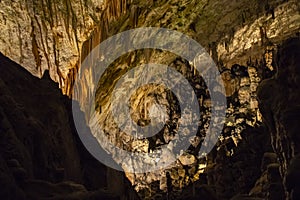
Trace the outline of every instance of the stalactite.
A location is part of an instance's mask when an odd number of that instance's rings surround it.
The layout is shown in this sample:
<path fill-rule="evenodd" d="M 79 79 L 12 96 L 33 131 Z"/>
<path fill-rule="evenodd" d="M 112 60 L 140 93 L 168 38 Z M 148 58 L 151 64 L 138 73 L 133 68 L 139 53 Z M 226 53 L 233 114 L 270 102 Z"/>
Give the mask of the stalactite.
<path fill-rule="evenodd" d="M 42 48 L 45 57 L 47 61 L 48 66 L 48 70 L 50 70 L 51 64 L 50 65 L 50 60 L 48 54 L 48 52 L 46 50 L 45 43 L 43 37 L 43 36 L 44 35 L 40 34 L 40 39 L 41 45 L 43 49 Z M 42 32 L 42 27 L 39 22 L 37 17 L 35 14 L 34 19 L 35 21 L 38 26 L 40 33 L 42 33 L 43 31 Z M 48 47 L 48 43 L 46 41 L 47 49 L 49 49 Z"/>
<path fill-rule="evenodd" d="M 41 76 L 42 75 L 41 62 L 42 62 L 40 57 L 40 53 L 39 51 L 37 42 L 35 33 L 33 32 L 35 32 L 35 28 L 33 24 L 33 22 L 31 23 L 32 29 L 31 35 L 32 41 L 32 51 L 35 58 L 36 66 L 36 68 L 39 72 Z"/>
<path fill-rule="evenodd" d="M 78 62 L 77 62 L 74 67 L 70 69 L 68 74 L 66 78 L 65 80 L 64 78 L 64 93 L 70 95 L 68 96 L 72 96 L 73 89 L 74 87 L 74 83 L 78 72 L 79 66 Z M 76 88 L 79 90 L 80 90 L 80 88 Z M 77 92 L 79 92 L 78 90 Z"/>
<path fill-rule="evenodd" d="M 262 46 L 266 43 L 268 38 L 267 39 L 266 30 L 262 27 L 260 27 L 260 32 L 261 40 L 261 44 Z"/>
<path fill-rule="evenodd" d="M 49 12 L 49 17 L 48 15 L 49 19 L 49 22 L 51 27 L 55 27 L 54 26 L 53 18 L 52 18 L 54 15 L 52 8 L 52 0 L 46 0 L 47 8 L 49 9 L 47 9 Z"/>
<path fill-rule="evenodd" d="M 90 37 L 87 41 L 83 43 L 80 52 L 80 62 L 84 62 L 83 61 L 92 50 L 109 36 L 109 24 L 113 21 L 117 19 L 127 12 L 127 0 L 106 0 L 104 3 L 104 8 L 101 14 L 99 24 L 95 28 Z M 65 90 L 64 88 L 65 94 L 70 96 L 73 89 L 73 83 L 71 83 L 76 75 L 78 70 L 74 70 L 75 69 L 71 68 L 65 80 Z M 67 0 L 66 3 L 67 10 L 71 11 L 72 22 L 72 26 L 73 30 L 77 30 L 76 23 L 76 19 L 72 9 L 71 4 L 69 0 Z M 134 13 L 134 17 L 133 21 L 135 26 L 137 25 L 138 9 L 136 9 Z M 66 27 L 69 27 L 69 21 L 67 20 L 64 22 L 67 24 Z M 76 39 L 77 37 L 76 32 L 74 32 Z M 77 46 L 79 41 L 76 41 Z M 91 65 L 95 63 L 89 63 Z M 78 63 L 78 67 L 80 66 Z"/>
<path fill-rule="evenodd" d="M 56 65 L 56 72 L 58 76 L 59 86 L 62 87 L 63 87 L 63 83 L 65 79 L 59 68 L 59 65 Z"/>
<path fill-rule="evenodd" d="M 145 49 L 144 52 L 144 56 L 147 64 L 148 63 L 149 63 L 151 55 L 151 49 Z"/>
<path fill-rule="evenodd" d="M 132 27 L 137 27 L 138 21 L 139 11 L 139 7 L 135 5 L 133 5 L 130 9 L 130 19 Z"/>
<path fill-rule="evenodd" d="M 106 0 L 105 3 L 106 9 L 107 7 L 106 11 L 108 15 L 108 19 L 110 20 L 114 20 L 118 18 L 123 14 L 125 14 L 127 7 L 127 0 Z"/>
<path fill-rule="evenodd" d="M 66 8 L 66 16 L 63 17 L 63 21 L 65 25 L 66 32 L 70 40 L 71 36 L 71 35 L 69 31 L 70 29 L 70 25 L 69 21 L 70 17 L 69 14 L 70 16 L 69 7 L 69 3 L 68 5 L 67 1 L 64 1 Z"/>

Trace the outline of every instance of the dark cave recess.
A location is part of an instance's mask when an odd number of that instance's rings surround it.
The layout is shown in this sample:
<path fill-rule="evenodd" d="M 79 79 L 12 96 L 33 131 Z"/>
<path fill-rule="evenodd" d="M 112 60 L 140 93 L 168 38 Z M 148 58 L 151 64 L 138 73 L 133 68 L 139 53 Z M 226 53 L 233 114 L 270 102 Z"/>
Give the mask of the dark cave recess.
<path fill-rule="evenodd" d="M 71 110 L 71 101 L 68 97 L 63 95 L 57 84 L 51 80 L 47 71 L 41 79 L 34 77 L 22 67 L 0 54 L 0 144 L 0 199 L 7 200 L 17 200 L 28 199 L 32 200 L 49 199 L 139 199 L 136 193 L 130 185 L 123 173 L 108 168 L 99 162 L 90 155 L 81 143 L 76 132 L 73 122 Z"/>

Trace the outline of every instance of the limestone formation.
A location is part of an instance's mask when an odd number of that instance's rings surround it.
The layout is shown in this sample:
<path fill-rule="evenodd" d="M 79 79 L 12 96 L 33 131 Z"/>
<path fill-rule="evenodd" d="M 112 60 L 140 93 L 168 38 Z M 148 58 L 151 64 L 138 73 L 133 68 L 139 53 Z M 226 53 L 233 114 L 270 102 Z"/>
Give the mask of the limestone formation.
<path fill-rule="evenodd" d="M 0 153 L 0 183 L 5 186 L 0 195 L 9 196 L 13 199 L 39 199 L 51 196 L 55 199 L 113 199 L 117 198 L 136 199 L 134 188 L 142 199 L 248 199 L 299 199 L 299 138 L 298 133 L 299 111 L 299 50 L 299 35 L 300 25 L 299 4 L 297 0 L 240 1 L 220 0 L 176 0 L 148 1 L 126 0 L 13 0 L 0 0 L 0 52 L 19 64 L 41 80 L 33 77 L 14 63 L 1 55 L 0 92 L 0 124 L 1 138 Z M 106 39 L 120 32 L 139 27 L 164 27 L 184 33 L 202 45 L 212 58 L 220 71 L 226 92 L 227 106 L 224 127 L 215 148 L 203 157 L 198 156 L 201 145 L 207 145 L 204 141 L 211 119 L 212 102 L 205 81 L 193 64 L 172 53 L 156 49 L 152 50 L 146 49 L 127 53 L 113 62 L 96 85 L 93 70 L 81 71 L 82 81 L 77 96 L 73 96 L 73 85 L 81 68 L 81 63 L 94 48 Z M 191 109 L 181 110 L 178 98 L 167 87 L 151 85 L 141 87 L 130 97 L 131 116 L 119 115 L 125 121 L 131 117 L 134 122 L 143 127 L 151 123 L 165 122 L 158 134 L 143 138 L 139 133 L 128 134 L 115 123 L 110 100 L 117 82 L 127 71 L 146 63 L 157 63 L 164 64 L 178 71 L 188 80 L 196 95 L 189 96 L 199 102 L 201 118 L 198 122 L 199 129 L 192 130 L 184 119 L 193 118 Z M 111 144 L 130 152 L 150 153 L 143 158 L 149 165 L 155 165 L 159 161 L 151 159 L 153 154 L 162 154 L 162 160 L 177 160 L 165 169 L 140 174 L 126 173 L 130 186 L 124 175 L 109 170 L 94 159 L 84 148 L 77 137 L 71 115 L 70 100 L 58 91 L 58 87 L 66 94 L 82 103 L 79 108 L 96 103 L 96 111 L 83 114 L 92 116 L 90 121 L 91 129 L 103 128 L 104 135 L 93 135 L 101 142 L 105 136 Z M 121 101 L 132 84 L 136 84 L 141 72 L 137 71 L 124 78 L 123 87 L 115 90 L 116 98 Z M 171 141 L 179 137 L 178 124 L 184 126 L 182 136 L 190 142 L 190 148 L 174 153 L 174 145 Z M 116 152 L 111 152 L 112 159 L 126 170 L 131 158 L 125 159 Z M 102 58 L 97 58 L 88 65 L 100 65 Z M 91 102 L 95 89 L 96 101 Z M 220 91 L 219 84 L 212 90 Z M 146 81 L 149 73 L 144 72 Z M 125 195 L 127 188 L 131 193 Z"/>

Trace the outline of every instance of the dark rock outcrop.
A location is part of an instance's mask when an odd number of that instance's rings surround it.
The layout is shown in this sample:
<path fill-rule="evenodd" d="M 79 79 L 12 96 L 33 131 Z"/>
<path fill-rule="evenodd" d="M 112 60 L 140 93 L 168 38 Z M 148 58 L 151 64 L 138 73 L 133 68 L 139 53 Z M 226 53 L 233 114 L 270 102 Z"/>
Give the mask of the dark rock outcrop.
<path fill-rule="evenodd" d="M 81 143 L 77 135 L 72 117 L 71 108 L 71 101 L 68 97 L 63 96 L 56 83 L 51 80 L 48 71 L 45 72 L 42 79 L 37 78 L 33 76 L 23 68 L 0 54 L 0 158 L 0 199 L 22 200 L 29 199 L 103 199 L 138 199 L 136 194 L 125 177 L 123 173 L 109 169 L 100 163 L 87 152 Z M 110 187 L 110 182 L 118 183 L 117 187 Z"/>
<path fill-rule="evenodd" d="M 300 107 L 299 101 L 300 97 L 300 90 L 299 86 L 300 82 L 300 70 L 299 66 L 300 60 L 300 39 L 299 37 L 290 39 L 282 44 L 278 51 L 277 57 L 275 59 L 276 65 L 277 63 L 278 72 L 273 78 L 263 81 L 260 86 L 258 92 L 258 96 L 260 100 L 259 106 L 264 118 L 264 120 L 268 127 L 271 137 L 272 146 L 278 157 L 280 166 L 279 169 L 284 182 L 285 191 L 287 195 L 286 199 L 299 199 L 300 162 L 299 161 L 300 154 L 299 150 L 300 139 L 299 135 Z"/>

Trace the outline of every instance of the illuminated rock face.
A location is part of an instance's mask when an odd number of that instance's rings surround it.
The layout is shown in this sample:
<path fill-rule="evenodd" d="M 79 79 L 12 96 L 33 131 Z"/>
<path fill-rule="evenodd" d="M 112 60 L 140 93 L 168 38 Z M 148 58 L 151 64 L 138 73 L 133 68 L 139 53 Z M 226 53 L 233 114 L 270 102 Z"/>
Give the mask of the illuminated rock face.
<path fill-rule="evenodd" d="M 49 69 L 51 78 L 59 84 L 65 94 L 71 95 L 74 80 L 81 62 L 94 47 L 109 36 L 121 31 L 136 27 L 147 26 L 164 27 L 184 32 L 193 37 L 211 52 L 215 60 L 222 61 L 229 69 L 234 63 L 245 64 L 249 57 L 244 55 L 245 51 L 252 55 L 252 59 L 256 59 L 261 54 L 260 47 L 267 45 L 271 42 L 275 44 L 289 37 L 299 29 L 299 17 L 297 1 L 270 1 L 266 3 L 256 2 L 249 2 L 212 1 L 208 2 L 202 1 L 193 2 L 176 0 L 156 2 L 152 1 L 146 2 L 135 2 L 124 0 L 88 0 L 38 1 L 34 0 L 16 1 L 2 0 L 0 4 L 0 51 L 7 56 L 24 67 L 36 76 L 41 77 L 45 69 Z"/>
<path fill-rule="evenodd" d="M 81 45 L 86 39 L 95 26 L 95 20 L 99 19 L 99 12 L 102 5 L 102 1 L 84 1 L 78 0 L 72 1 L 68 0 L 62 1 L 37 1 L 33 0 L 19 1 L 7 1 L 5 0 L 0 3 L 1 7 L 0 11 L 1 43 L 0 51 L 4 54 L 24 67 L 34 75 L 41 77 L 45 69 L 49 69 L 51 78 L 57 82 L 64 88 L 64 80 L 71 68 L 76 68 L 80 57 Z"/>
<path fill-rule="evenodd" d="M 81 0 L 66 0 L 60 1 L 56 0 L 44 1 L 31 0 L 21 1 L 16 1 L 4 0 L 0 2 L 0 52 L 24 67 L 34 75 L 40 77 L 43 75 L 44 70 L 49 70 L 52 79 L 59 84 L 65 94 L 70 94 L 72 87 L 72 82 L 76 75 L 81 59 L 82 47 L 83 43 L 90 37 L 92 32 L 96 29 L 108 29 L 108 22 L 126 12 L 126 0 L 117 1 L 89 0 L 85 1 Z M 99 42 L 106 37 L 107 31 L 102 31 L 98 37 L 93 39 Z"/>
<path fill-rule="evenodd" d="M 256 167 L 248 172 L 256 175 L 236 175 L 247 168 L 236 163 L 233 167 L 225 167 L 229 158 L 233 162 L 239 159 L 247 163 L 247 158 L 238 158 L 246 148 L 248 140 L 253 146 L 258 138 L 267 141 L 268 137 L 261 136 L 265 131 L 249 128 L 254 132 L 253 136 L 245 136 L 249 127 L 256 127 L 262 121 L 256 96 L 257 87 L 263 79 L 269 78 L 277 71 L 272 62 L 273 53 L 281 42 L 299 32 L 299 5 L 297 1 L 268 1 L 269 3 L 258 1 L 184 1 L 180 0 L 164 1 L 124 1 L 113 0 L 104 2 L 98 1 L 68 1 L 34 1 L 26 0 L 24 4 L 20 1 L 8 1 L 2 0 L 0 4 L 0 51 L 22 65 L 33 74 L 40 77 L 45 69 L 49 69 L 51 78 L 58 82 L 64 93 L 70 95 L 80 64 L 92 49 L 109 36 L 128 29 L 147 26 L 162 27 L 178 30 L 189 35 L 205 47 L 221 70 L 224 81 L 229 104 L 227 112 L 227 119 L 223 135 L 216 151 L 218 155 L 194 165 L 195 161 L 193 155 L 186 155 L 179 159 L 180 163 L 170 170 L 168 179 L 166 171 L 162 171 L 150 174 L 135 175 L 126 174 L 137 190 L 146 189 L 144 196 L 152 196 L 159 191 L 153 183 L 159 184 L 159 188 L 163 191 L 167 191 L 168 181 L 177 189 L 187 185 L 201 176 L 198 172 L 203 172 L 203 166 L 208 165 L 206 172 L 209 185 L 218 185 L 218 191 L 214 191 L 217 195 L 228 198 L 240 192 L 248 193 L 251 186 L 248 182 L 254 184 L 258 176 L 256 159 L 261 159 L 263 153 L 273 151 L 269 149 L 256 149 L 257 157 L 248 152 L 248 161 Z M 174 128 L 166 129 L 160 136 L 149 141 L 135 142 L 133 138 L 121 133 L 111 122 L 111 116 L 107 115 L 110 103 L 108 98 L 117 79 L 134 64 L 155 61 L 170 65 L 187 77 L 191 77 L 195 74 L 184 61 L 178 61 L 176 56 L 163 52 L 141 51 L 126 55 L 118 60 L 104 75 L 101 88 L 97 92 L 98 97 L 97 104 L 101 110 L 101 115 L 105 123 L 106 132 L 110 134 L 110 139 L 127 150 L 149 151 L 154 147 L 165 141 L 171 140 Z M 140 115 L 144 115 L 141 124 L 147 123 L 147 109 L 153 105 L 153 99 L 147 103 L 142 97 L 151 93 L 152 89 L 143 89 L 141 93 L 133 97 L 133 108 L 139 111 L 136 118 L 138 123 Z M 79 92 L 83 102 L 88 102 L 90 91 L 97 87 L 93 82 L 93 76 L 90 71 L 84 71 L 85 79 Z M 277 144 L 281 136 L 278 132 L 272 139 L 276 149 L 281 152 L 283 170 L 287 169 L 287 162 L 290 158 L 288 150 L 283 153 L 279 150 L 285 146 Z M 200 94 L 199 103 L 208 108 L 211 103 L 205 90 L 198 80 L 193 80 Z M 254 188 L 251 194 L 265 198 L 268 191 L 260 188 Z M 263 169 L 266 176 L 279 164 L 275 161 L 271 161 L 272 166 Z M 169 106 L 169 111 L 177 109 L 163 96 L 160 102 Z M 233 182 L 232 177 L 239 179 L 238 183 L 228 189 L 228 183 Z M 267 109 L 265 116 L 269 124 L 273 123 Z M 195 147 L 200 143 L 201 137 L 194 138 Z M 209 115 L 209 109 L 203 109 L 205 117 Z M 277 127 L 269 126 L 274 134 Z M 174 123 L 180 118 L 174 114 Z M 291 111 L 286 115 L 295 115 Z M 293 75 L 290 80 L 297 80 Z M 202 125 L 207 128 L 207 121 Z M 221 163 L 215 167 L 216 161 Z M 164 91 L 159 91 L 162 97 Z M 235 148 L 238 144 L 242 148 Z M 265 181 L 263 175 L 260 180 Z"/>

